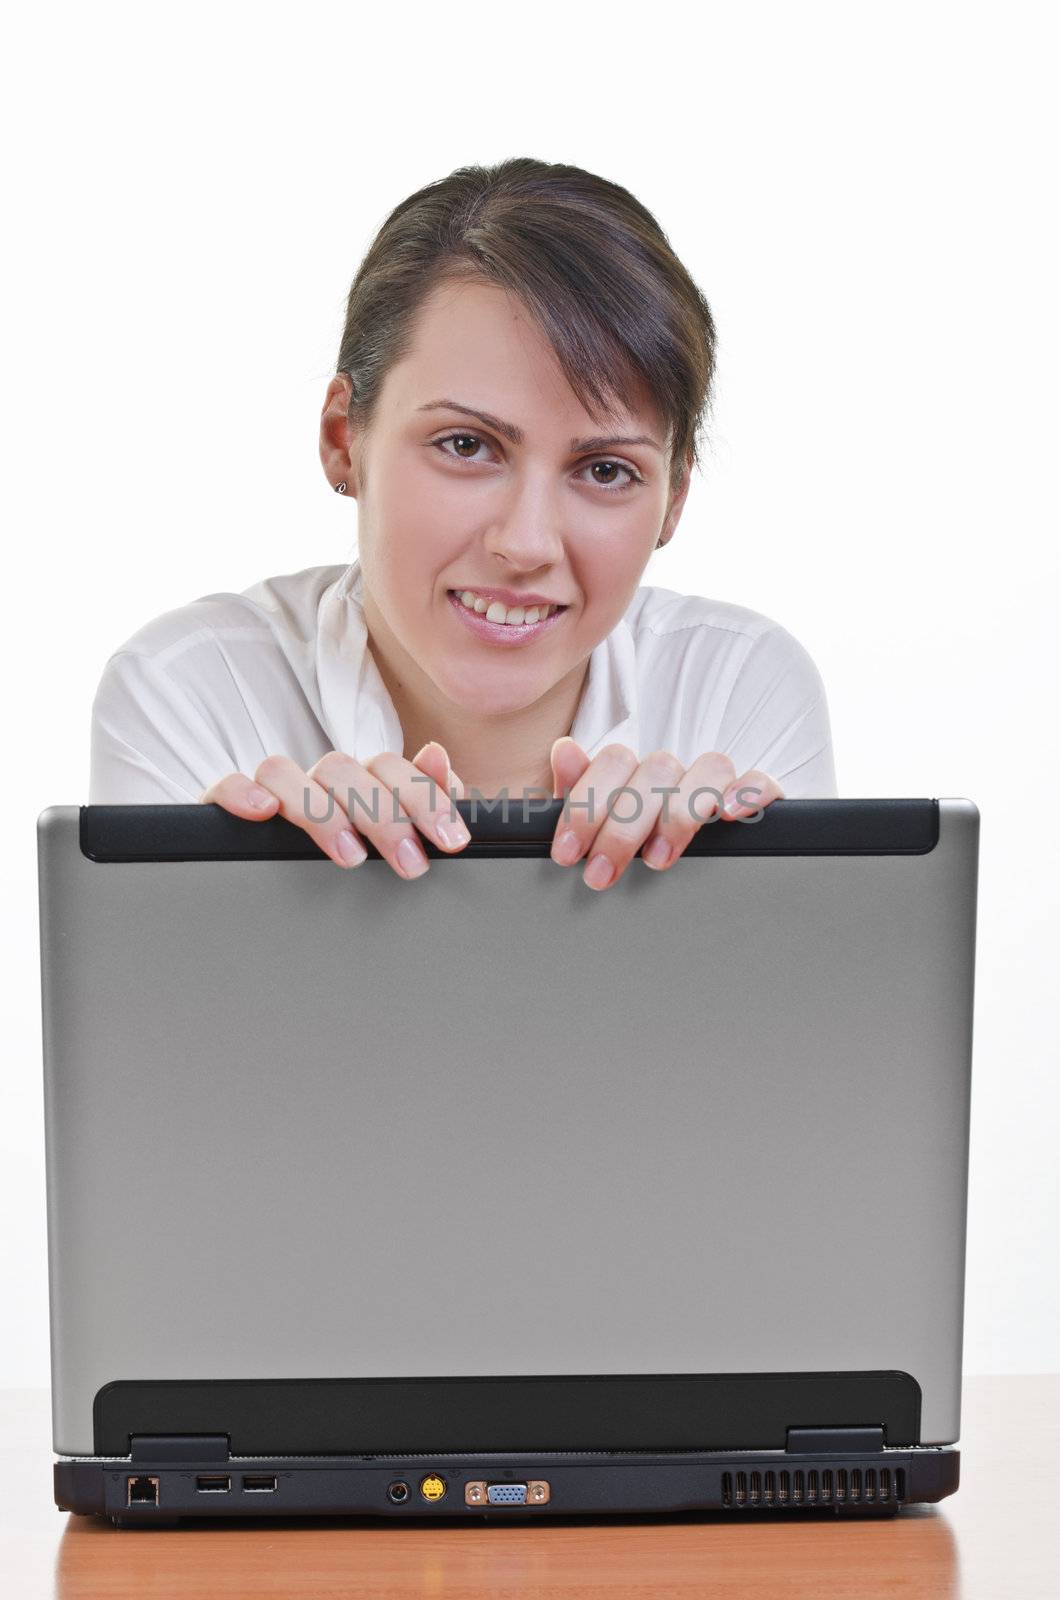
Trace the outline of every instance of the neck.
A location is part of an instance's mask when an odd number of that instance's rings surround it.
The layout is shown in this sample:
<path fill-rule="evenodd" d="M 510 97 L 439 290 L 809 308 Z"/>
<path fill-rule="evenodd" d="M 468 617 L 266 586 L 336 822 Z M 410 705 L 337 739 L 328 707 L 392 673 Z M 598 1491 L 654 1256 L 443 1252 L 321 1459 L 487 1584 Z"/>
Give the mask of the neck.
<path fill-rule="evenodd" d="M 493 714 L 473 713 L 445 699 L 434 683 L 390 635 L 369 596 L 364 597 L 371 652 L 402 726 L 404 758 L 411 760 L 424 744 L 432 740 L 444 746 L 452 767 L 468 790 L 490 798 L 506 790 L 512 800 L 521 799 L 525 789 L 554 794 L 550 755 L 553 742 L 570 732 L 588 672 L 588 657 L 532 704 L 518 710 Z"/>
<path fill-rule="evenodd" d="M 410 759 L 431 739 L 444 746 L 452 766 L 470 793 L 491 797 L 506 792 L 513 801 L 523 798 L 524 791 L 554 793 L 550 754 L 554 741 L 570 732 L 588 665 L 581 663 L 573 682 L 563 679 L 543 699 L 520 711 L 493 715 L 472 715 L 441 700 L 431 709 L 415 704 L 399 684 L 391 683 L 380 666 L 403 728 L 405 758 Z"/>

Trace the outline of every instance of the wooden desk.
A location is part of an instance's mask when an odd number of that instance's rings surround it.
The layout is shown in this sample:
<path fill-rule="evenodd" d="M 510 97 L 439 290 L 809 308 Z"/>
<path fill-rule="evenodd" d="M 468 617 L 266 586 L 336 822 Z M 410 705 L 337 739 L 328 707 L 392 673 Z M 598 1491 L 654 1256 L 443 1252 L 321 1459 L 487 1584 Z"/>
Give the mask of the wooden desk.
<path fill-rule="evenodd" d="M 813 1514 L 803 1521 L 759 1522 L 719 1513 L 596 1521 L 584 1517 L 540 1525 L 438 1523 L 413 1526 L 358 1519 L 263 1524 L 186 1525 L 176 1530 L 119 1532 L 106 1521 L 65 1515 L 51 1499 L 50 1421 L 46 1391 L 0 1391 L 0 1585 L 13 1600 L 58 1596 L 60 1600 L 251 1600 L 398 1600 L 419 1595 L 435 1600 L 598 1600 L 673 1600 L 709 1596 L 711 1600 L 885 1600 L 1056 1600 L 1060 1592 L 1055 1476 L 1060 1440 L 1060 1376 L 968 1378 L 964 1395 L 961 1488 L 937 1507 L 906 1507 L 893 1519 L 863 1522 Z"/>

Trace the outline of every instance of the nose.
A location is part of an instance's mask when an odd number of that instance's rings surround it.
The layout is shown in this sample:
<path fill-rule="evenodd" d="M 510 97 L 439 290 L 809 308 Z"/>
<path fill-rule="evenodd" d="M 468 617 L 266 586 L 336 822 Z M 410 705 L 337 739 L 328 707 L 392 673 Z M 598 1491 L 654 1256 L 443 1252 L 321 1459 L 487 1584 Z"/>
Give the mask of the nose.
<path fill-rule="evenodd" d="M 484 537 L 484 544 L 488 553 L 503 558 L 511 569 L 529 573 L 543 567 L 556 565 L 562 561 L 565 553 L 560 511 L 550 485 L 528 473 L 521 483 L 515 483 L 499 507 Z"/>

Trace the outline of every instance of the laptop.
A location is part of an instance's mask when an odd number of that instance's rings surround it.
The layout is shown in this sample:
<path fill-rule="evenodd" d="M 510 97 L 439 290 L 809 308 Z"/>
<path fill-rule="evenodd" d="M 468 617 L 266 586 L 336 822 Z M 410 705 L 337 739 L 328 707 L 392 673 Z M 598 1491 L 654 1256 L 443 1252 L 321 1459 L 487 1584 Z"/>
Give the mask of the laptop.
<path fill-rule="evenodd" d="M 705 823 L 670 871 L 650 872 L 638 859 L 602 894 L 548 857 L 563 801 L 457 801 L 473 840 L 453 857 L 423 839 L 430 871 L 404 882 L 378 854 L 344 872 L 287 820 L 243 821 L 211 805 L 51 806 L 38 819 L 55 1499 L 60 1508 L 144 1528 L 199 1517 L 549 1518 L 705 1511 L 733 1517 L 888 1514 L 957 1489 L 979 812 L 968 799 L 780 799 L 748 820 Z"/>

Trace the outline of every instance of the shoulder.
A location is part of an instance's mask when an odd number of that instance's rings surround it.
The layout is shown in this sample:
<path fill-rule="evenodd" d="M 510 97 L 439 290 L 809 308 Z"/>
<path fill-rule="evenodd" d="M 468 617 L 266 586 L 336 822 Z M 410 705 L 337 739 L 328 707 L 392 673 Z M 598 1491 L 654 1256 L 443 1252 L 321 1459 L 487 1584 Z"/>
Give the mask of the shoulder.
<path fill-rule="evenodd" d="M 740 604 L 653 586 L 641 586 L 623 617 L 632 635 L 638 659 L 653 667 L 693 656 L 700 665 L 725 662 L 732 671 L 742 672 L 744 668 L 768 671 L 783 667 L 815 672 L 811 657 L 797 638 L 776 619 Z"/>
<path fill-rule="evenodd" d="M 341 565 L 326 565 L 261 579 L 245 590 L 213 592 L 166 611 L 142 625 L 116 648 L 110 659 L 131 656 L 150 660 L 157 666 L 173 666 L 184 656 L 203 648 L 210 650 L 225 642 L 240 641 L 282 649 L 287 646 L 310 643 L 315 635 L 320 605 L 331 588 L 340 581 L 348 569 Z"/>
<path fill-rule="evenodd" d="M 727 753 L 739 773 L 759 769 L 776 777 L 786 795 L 835 795 L 836 788 L 827 700 L 820 672 L 803 643 L 773 618 L 742 605 L 646 586 L 638 591 L 625 619 L 634 642 L 642 749 L 661 748 L 673 751 L 686 766 L 707 750 Z"/>
<path fill-rule="evenodd" d="M 668 637 L 693 629 L 703 638 L 713 634 L 752 638 L 776 625 L 770 618 L 740 605 L 698 595 L 682 593 L 658 586 L 640 586 L 625 614 L 625 619 L 635 636 Z"/>

